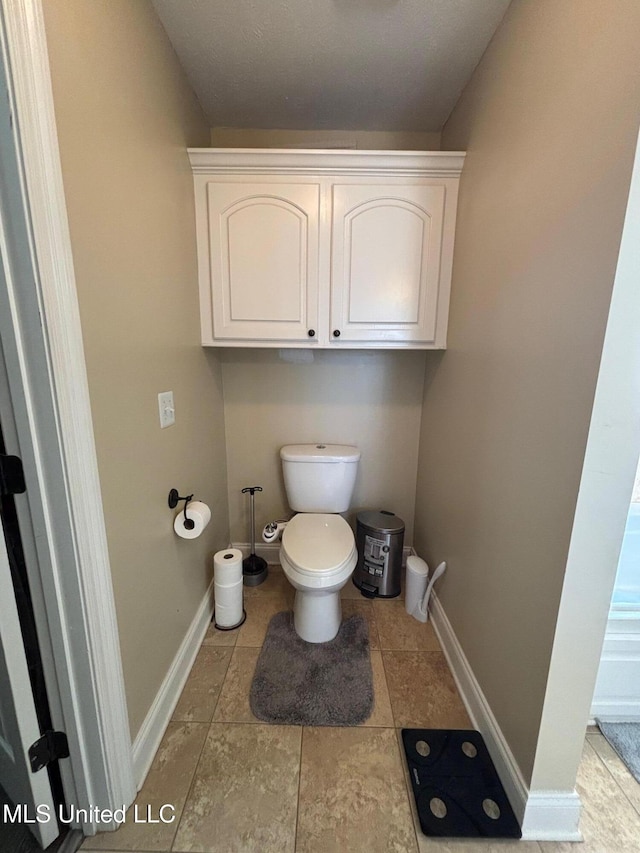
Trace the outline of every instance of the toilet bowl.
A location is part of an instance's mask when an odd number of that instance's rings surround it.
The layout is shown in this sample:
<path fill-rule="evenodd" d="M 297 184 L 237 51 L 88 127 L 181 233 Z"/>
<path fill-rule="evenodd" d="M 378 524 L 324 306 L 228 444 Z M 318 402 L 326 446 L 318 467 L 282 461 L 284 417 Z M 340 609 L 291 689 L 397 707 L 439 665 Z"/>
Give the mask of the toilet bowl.
<path fill-rule="evenodd" d="M 296 590 L 294 606 L 294 626 L 297 634 L 304 640 L 311 643 L 329 642 L 337 635 L 341 622 L 340 590 L 351 577 L 357 562 L 357 554 L 355 540 L 351 527 L 340 515 L 327 513 L 302 513 L 295 516 L 284 529 L 280 554 L 280 560 L 285 575 Z"/>

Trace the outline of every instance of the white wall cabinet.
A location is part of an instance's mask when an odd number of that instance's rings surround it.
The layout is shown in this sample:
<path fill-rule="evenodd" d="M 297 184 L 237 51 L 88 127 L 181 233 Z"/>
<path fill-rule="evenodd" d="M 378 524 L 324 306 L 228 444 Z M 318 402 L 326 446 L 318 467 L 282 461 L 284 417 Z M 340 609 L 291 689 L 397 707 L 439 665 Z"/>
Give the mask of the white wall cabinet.
<path fill-rule="evenodd" d="M 199 268 L 202 344 L 223 346 L 445 348 L 458 185 L 464 154 L 458 153 L 302 151 L 222 149 L 191 149 L 189 153 L 194 174 Z"/>

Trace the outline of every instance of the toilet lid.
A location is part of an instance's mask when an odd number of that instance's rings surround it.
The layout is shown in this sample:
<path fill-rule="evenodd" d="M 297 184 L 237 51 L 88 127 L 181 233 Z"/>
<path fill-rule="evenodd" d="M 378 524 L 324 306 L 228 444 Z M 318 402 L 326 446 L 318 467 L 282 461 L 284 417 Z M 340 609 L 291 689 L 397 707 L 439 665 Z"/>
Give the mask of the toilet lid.
<path fill-rule="evenodd" d="M 353 532 L 349 525 L 340 515 L 332 514 L 303 513 L 296 515 L 287 525 L 282 536 L 282 548 L 289 562 L 302 573 L 323 574 L 338 571 L 349 561 L 355 550 L 355 542 Z"/>

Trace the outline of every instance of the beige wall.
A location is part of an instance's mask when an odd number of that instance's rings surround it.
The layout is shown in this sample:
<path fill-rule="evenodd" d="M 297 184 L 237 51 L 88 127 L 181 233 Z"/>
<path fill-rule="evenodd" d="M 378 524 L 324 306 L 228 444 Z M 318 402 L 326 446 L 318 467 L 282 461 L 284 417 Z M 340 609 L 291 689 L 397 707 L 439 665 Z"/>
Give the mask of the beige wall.
<path fill-rule="evenodd" d="M 209 129 L 150 4 L 144 0 L 48 0 L 44 4 L 65 188 L 70 224 L 129 711 L 132 735 L 137 733 L 205 593 L 211 577 L 211 553 L 229 543 L 221 378 L 217 356 L 200 347 L 192 181 L 185 146 L 209 144 Z M 166 503 L 170 487 L 193 492 L 212 506 L 214 520 L 201 540 L 179 541 L 172 531 L 172 515 Z M 176 425 L 163 430 L 159 428 L 157 394 L 168 389 L 175 393 Z"/>
<path fill-rule="evenodd" d="M 527 781 L 531 776 L 564 570 L 623 218 L 640 111 L 640 5 L 634 0 L 602 5 L 601 0 L 520 2 L 515 0 L 443 131 L 443 148 L 468 150 L 461 184 L 447 353 L 426 378 L 416 508 L 416 547 L 431 560 L 447 559 L 449 567 L 439 590 L 445 610 Z"/>
<path fill-rule="evenodd" d="M 211 128 L 211 145 L 215 147 L 266 148 L 284 148 L 288 147 L 305 148 L 342 148 L 372 150 L 440 150 L 440 132 L 382 131 L 352 131 L 330 130 L 326 131 L 230 128 L 224 127 Z"/>
<path fill-rule="evenodd" d="M 259 531 L 268 520 L 289 515 L 282 477 L 279 450 L 283 444 L 316 442 L 354 444 L 363 451 L 349 521 L 362 509 L 382 508 L 392 510 L 406 522 L 405 544 L 411 544 L 412 538 L 417 462 L 425 360 L 439 356 L 435 353 L 362 351 L 315 352 L 313 364 L 281 362 L 277 350 L 226 350 L 223 357 L 223 366 L 231 535 L 233 542 L 247 542 L 249 537 L 248 496 L 240 494 L 244 486 L 261 485 L 265 491 L 256 495 L 256 520 Z M 293 357 L 298 351 L 288 350 Z"/>

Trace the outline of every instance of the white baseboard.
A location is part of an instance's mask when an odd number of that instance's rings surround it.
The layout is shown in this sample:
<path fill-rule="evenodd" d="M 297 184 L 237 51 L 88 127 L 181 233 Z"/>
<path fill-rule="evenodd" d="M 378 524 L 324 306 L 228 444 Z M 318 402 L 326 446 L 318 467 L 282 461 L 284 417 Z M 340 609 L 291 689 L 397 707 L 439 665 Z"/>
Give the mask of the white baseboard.
<path fill-rule="evenodd" d="M 433 626 L 457 685 L 459 691 L 474 725 L 482 734 L 513 809 L 519 822 L 523 821 L 528 795 L 528 789 L 520 770 L 463 651 L 443 608 L 435 593 L 431 603 L 431 615 Z"/>
<path fill-rule="evenodd" d="M 640 633 L 635 630 L 624 630 L 631 627 L 631 623 L 620 620 L 610 620 L 603 646 L 591 710 L 591 717 L 619 721 L 637 721 L 640 715 Z"/>
<path fill-rule="evenodd" d="M 626 705 L 623 703 L 609 703 L 596 706 L 592 709 L 594 716 L 588 721 L 588 725 L 594 726 L 598 724 L 597 720 L 604 722 L 619 722 L 640 723 L 640 718 L 637 705 Z"/>
<path fill-rule="evenodd" d="M 592 705 L 591 712 L 592 716 L 588 722 L 588 725 L 597 725 L 597 720 L 605 722 L 640 722 L 640 716 L 638 712 L 638 702 L 612 701 L 605 702 L 597 702 Z"/>
<path fill-rule="evenodd" d="M 531 840 L 579 841 L 578 823 L 580 814 L 580 801 L 576 792 L 530 792 L 519 767 L 469 663 L 440 602 L 434 593 L 431 605 L 431 620 L 461 696 L 465 704 L 473 724 L 482 735 L 515 814 L 522 828 L 523 839 Z"/>
<path fill-rule="evenodd" d="M 579 830 L 579 823 L 581 811 L 581 801 L 576 791 L 537 791 L 529 794 L 522 826 L 522 840 L 541 841 L 558 841 L 581 842 L 583 838 Z"/>
<path fill-rule="evenodd" d="M 213 581 L 209 587 L 184 638 L 148 713 L 132 745 L 132 755 L 134 776 L 139 791 L 142 786 L 177 703 L 212 618 L 213 608 Z"/>

